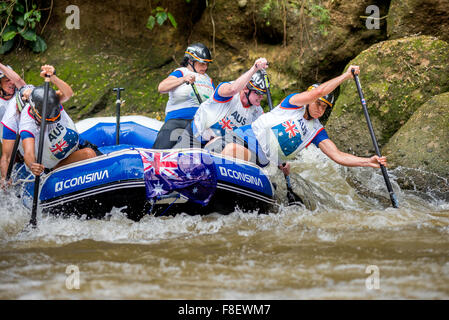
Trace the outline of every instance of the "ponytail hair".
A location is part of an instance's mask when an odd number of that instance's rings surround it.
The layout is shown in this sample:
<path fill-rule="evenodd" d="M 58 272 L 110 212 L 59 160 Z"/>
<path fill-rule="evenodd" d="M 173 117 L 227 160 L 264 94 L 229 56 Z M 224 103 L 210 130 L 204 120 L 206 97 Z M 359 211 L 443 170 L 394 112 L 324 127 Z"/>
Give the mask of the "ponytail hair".
<path fill-rule="evenodd" d="M 188 65 L 189 57 L 184 56 L 184 57 L 180 64 L 181 67 L 187 67 Z"/>

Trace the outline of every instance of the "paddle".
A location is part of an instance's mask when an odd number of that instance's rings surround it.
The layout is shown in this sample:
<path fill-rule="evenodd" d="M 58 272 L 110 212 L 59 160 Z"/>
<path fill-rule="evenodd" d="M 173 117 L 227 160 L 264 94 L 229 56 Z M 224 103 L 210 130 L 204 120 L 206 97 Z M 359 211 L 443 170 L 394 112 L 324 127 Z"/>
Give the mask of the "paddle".
<path fill-rule="evenodd" d="M 380 152 L 375 134 L 371 123 L 366 104 L 366 101 L 363 94 L 358 76 L 355 73 L 353 68 L 351 71 L 354 77 L 360 99 L 371 137 L 377 156 L 382 157 Z M 398 201 L 394 192 L 392 188 L 386 168 L 380 163 L 380 167 L 387 187 L 393 207 L 395 208 L 399 208 Z"/>
<path fill-rule="evenodd" d="M 11 176 L 13 165 L 14 165 L 17 152 L 20 141 L 20 135 L 19 131 L 16 135 L 16 137 L 11 155 L 10 160 L 7 171 L 6 178 L 6 179 L 4 180 L 9 181 Z"/>
<path fill-rule="evenodd" d="M 119 143 L 120 129 L 120 112 L 121 102 L 120 98 L 121 92 L 122 91 L 126 90 L 123 88 L 117 87 L 119 88 L 112 88 L 114 89 L 112 90 L 117 92 L 116 109 L 116 145 L 120 144 Z"/>
<path fill-rule="evenodd" d="M 43 107 L 42 112 L 40 133 L 39 137 L 40 137 L 38 149 L 37 162 L 39 164 L 43 163 L 42 162 L 43 149 L 46 125 L 47 108 L 48 96 L 50 81 L 50 77 L 46 74 L 45 81 L 44 90 Z M 34 185 L 33 202 L 30 223 L 33 227 L 36 227 L 37 221 L 36 217 L 37 215 L 37 210 L 39 193 L 40 181 L 40 175 L 36 175 Z"/>
<path fill-rule="evenodd" d="M 201 96 L 200 96 L 195 84 L 193 83 L 191 83 L 191 85 L 196 96 L 199 102 L 200 105 L 203 102 L 201 98 Z"/>
<path fill-rule="evenodd" d="M 301 198 L 294 192 L 292 187 L 291 185 L 290 176 L 284 174 L 284 176 L 286 181 L 287 191 L 287 198 L 289 205 L 294 205 L 299 203 L 304 204 Z M 267 73 L 263 68 L 262 72 L 264 76 L 264 79 L 267 90 L 267 99 L 270 110 L 270 112 L 273 108 L 272 98 L 271 97 L 270 84 Z M 285 166 L 285 162 L 281 165 Z"/>

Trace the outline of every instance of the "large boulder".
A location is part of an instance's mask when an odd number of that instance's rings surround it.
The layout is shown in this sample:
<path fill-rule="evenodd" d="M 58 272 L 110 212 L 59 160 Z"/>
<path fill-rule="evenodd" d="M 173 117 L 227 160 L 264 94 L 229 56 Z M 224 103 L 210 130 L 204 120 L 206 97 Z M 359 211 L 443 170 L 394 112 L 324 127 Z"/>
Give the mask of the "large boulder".
<path fill-rule="evenodd" d="M 387 39 L 385 19 L 380 20 L 379 29 L 368 29 L 364 17 L 368 6 L 375 5 L 379 8 L 381 17 L 387 14 L 388 3 L 384 1 L 360 0 L 349 1 L 337 0 L 327 0 L 316 3 L 309 1 L 291 1 L 243 0 L 237 1 L 217 0 L 209 2 L 209 6 L 195 26 L 193 34 L 208 43 L 215 43 L 218 71 L 217 76 L 220 81 L 234 79 L 247 69 L 260 56 L 266 57 L 270 63 L 269 73 L 273 87 L 272 91 L 274 104 L 291 92 L 304 90 L 312 83 L 324 81 L 340 73 L 345 64 L 360 52 L 377 42 Z"/>
<path fill-rule="evenodd" d="M 449 96 L 449 92 L 447 92 L 433 97 L 421 106 L 410 118 L 405 125 L 398 130 L 383 149 L 383 154 L 387 156 L 391 167 L 402 167 L 402 170 L 398 170 L 399 174 L 399 182 L 403 188 L 424 191 L 431 191 L 437 195 L 441 194 L 449 201 Z"/>
<path fill-rule="evenodd" d="M 418 36 L 402 39 L 385 41 L 374 45 L 364 51 L 348 64 L 361 66 L 360 80 L 375 133 L 380 147 L 384 146 L 388 141 L 421 105 L 433 96 L 443 92 L 449 91 L 449 43 L 429 36 Z M 326 128 L 331 138 L 341 150 L 363 156 L 368 156 L 374 153 L 373 143 L 369 134 L 360 101 L 354 81 L 346 81 L 341 86 L 340 95 L 329 119 L 326 124 Z"/>
<path fill-rule="evenodd" d="M 390 39 L 403 37 L 416 34 L 430 35 L 435 36 L 445 41 L 449 41 L 449 0 L 392 0 L 389 8 L 387 20 L 387 33 Z"/>

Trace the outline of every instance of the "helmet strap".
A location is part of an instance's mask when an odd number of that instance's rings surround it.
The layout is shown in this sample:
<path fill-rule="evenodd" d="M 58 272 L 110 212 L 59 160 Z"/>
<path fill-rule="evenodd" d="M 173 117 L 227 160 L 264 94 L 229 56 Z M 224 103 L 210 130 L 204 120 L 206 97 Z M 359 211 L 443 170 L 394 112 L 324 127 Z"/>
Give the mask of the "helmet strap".
<path fill-rule="evenodd" d="M 189 64 L 192 68 L 195 73 L 198 73 L 195 68 L 194 66 L 194 62 L 193 64 L 192 62 L 189 58 L 188 64 L 189 62 Z"/>
<path fill-rule="evenodd" d="M 249 97 L 251 93 L 251 90 L 248 90 L 248 92 L 245 92 L 245 95 L 247 99 L 247 103 L 248 105 L 246 106 L 251 106 L 250 98 Z"/>

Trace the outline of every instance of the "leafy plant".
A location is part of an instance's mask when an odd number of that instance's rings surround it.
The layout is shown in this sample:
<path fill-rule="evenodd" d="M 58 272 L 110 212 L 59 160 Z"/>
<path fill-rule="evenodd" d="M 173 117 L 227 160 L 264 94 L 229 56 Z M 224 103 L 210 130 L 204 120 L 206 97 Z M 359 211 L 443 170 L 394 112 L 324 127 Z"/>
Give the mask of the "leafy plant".
<path fill-rule="evenodd" d="M 34 4 L 32 0 L 11 0 L 0 2 L 0 22 L 1 26 L 0 41 L 0 54 L 4 54 L 11 50 L 17 38 L 19 37 L 23 38 L 33 51 L 37 53 L 45 51 L 47 47 L 46 43 L 40 36 L 36 34 L 36 28 L 41 19 L 41 13 L 36 4 Z"/>
<path fill-rule="evenodd" d="M 265 26 L 270 26 L 271 23 L 270 22 L 268 18 L 270 13 L 272 9 L 272 1 L 270 0 L 268 2 L 264 3 L 263 8 L 262 6 L 262 11 L 263 15 L 266 20 L 265 24 L 267 25 Z"/>
<path fill-rule="evenodd" d="M 328 34 L 327 29 L 327 28 L 330 24 L 330 15 L 329 10 L 319 5 L 315 4 L 314 4 L 309 7 L 309 15 L 313 17 L 318 18 L 320 22 L 318 26 L 320 31 L 322 35 L 326 36 Z"/>
<path fill-rule="evenodd" d="M 174 28 L 177 28 L 177 23 L 173 15 L 165 9 L 161 7 L 157 7 L 157 8 L 152 10 L 152 15 L 150 15 L 147 21 L 146 27 L 151 30 L 153 29 L 157 21 L 157 25 L 161 25 L 168 19 Z"/>

